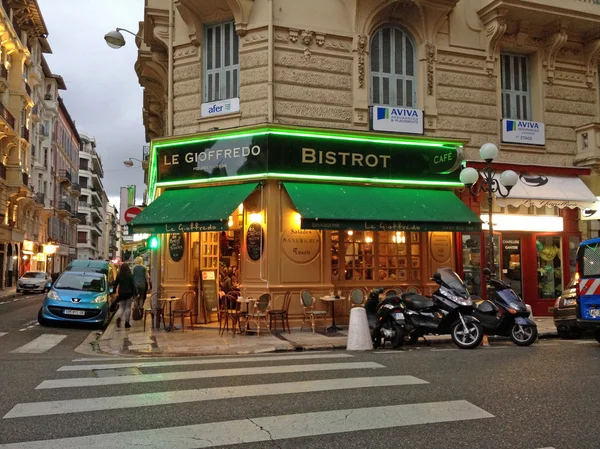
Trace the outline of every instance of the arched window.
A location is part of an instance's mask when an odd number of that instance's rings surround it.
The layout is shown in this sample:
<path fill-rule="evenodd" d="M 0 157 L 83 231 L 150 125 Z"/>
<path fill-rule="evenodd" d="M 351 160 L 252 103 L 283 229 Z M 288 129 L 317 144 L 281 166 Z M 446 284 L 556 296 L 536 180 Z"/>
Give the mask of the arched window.
<path fill-rule="evenodd" d="M 411 37 L 401 28 L 393 26 L 387 26 L 380 29 L 372 36 L 370 45 L 371 77 L 370 91 L 371 95 L 371 104 L 416 108 L 416 54 L 415 45 Z"/>

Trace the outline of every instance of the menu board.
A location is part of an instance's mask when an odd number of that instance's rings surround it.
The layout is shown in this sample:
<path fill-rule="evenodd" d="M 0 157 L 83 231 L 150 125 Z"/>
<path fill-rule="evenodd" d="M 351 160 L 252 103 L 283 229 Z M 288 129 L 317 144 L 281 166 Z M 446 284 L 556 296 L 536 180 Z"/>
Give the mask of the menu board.
<path fill-rule="evenodd" d="M 184 254 L 184 245 L 185 247 L 184 234 L 182 233 L 174 233 L 170 235 L 168 241 L 169 252 L 171 259 L 175 262 L 179 262 L 182 258 Z"/>
<path fill-rule="evenodd" d="M 260 260 L 262 254 L 264 243 L 264 236 L 263 229 L 260 223 L 253 223 L 247 228 L 246 239 L 246 243 L 248 256 L 252 261 L 256 261 Z"/>
<path fill-rule="evenodd" d="M 217 309 L 218 305 L 218 296 L 217 273 L 216 269 L 201 270 L 200 282 L 201 284 L 201 289 L 204 293 L 206 304 L 206 308 L 209 312 Z"/>

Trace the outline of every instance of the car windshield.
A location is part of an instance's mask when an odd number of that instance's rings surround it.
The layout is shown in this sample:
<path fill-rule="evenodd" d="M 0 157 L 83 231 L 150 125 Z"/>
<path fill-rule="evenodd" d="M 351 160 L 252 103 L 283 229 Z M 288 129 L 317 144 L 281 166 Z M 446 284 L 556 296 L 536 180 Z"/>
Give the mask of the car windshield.
<path fill-rule="evenodd" d="M 77 290 L 82 291 L 101 292 L 105 291 L 105 276 L 99 273 L 64 272 L 59 278 L 54 286 L 57 289 Z"/>
<path fill-rule="evenodd" d="M 25 272 L 22 277 L 25 278 L 29 278 L 44 279 L 45 277 L 45 273 L 43 272 Z"/>
<path fill-rule="evenodd" d="M 464 283 L 460 277 L 452 269 L 447 267 L 438 268 L 438 272 L 441 276 L 442 282 L 456 293 L 462 295 L 460 296 L 469 297 L 469 294 Z"/>

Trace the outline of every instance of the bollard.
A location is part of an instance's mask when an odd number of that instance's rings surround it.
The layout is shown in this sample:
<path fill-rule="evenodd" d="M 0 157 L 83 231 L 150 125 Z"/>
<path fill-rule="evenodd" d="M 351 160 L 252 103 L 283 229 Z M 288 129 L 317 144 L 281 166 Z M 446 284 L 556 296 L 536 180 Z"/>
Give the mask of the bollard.
<path fill-rule="evenodd" d="M 372 350 L 373 346 L 369 327 L 366 312 L 363 307 L 356 307 L 351 309 L 347 343 L 347 351 L 363 351 Z"/>

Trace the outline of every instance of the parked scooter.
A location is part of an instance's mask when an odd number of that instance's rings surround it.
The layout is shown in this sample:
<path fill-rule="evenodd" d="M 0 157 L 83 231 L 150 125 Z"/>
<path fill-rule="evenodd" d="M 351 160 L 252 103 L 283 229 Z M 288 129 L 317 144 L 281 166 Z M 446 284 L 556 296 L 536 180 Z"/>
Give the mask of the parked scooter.
<path fill-rule="evenodd" d="M 404 333 L 405 320 L 402 302 L 400 297 L 396 296 L 386 297 L 383 301 L 379 302 L 379 296 L 383 291 L 382 287 L 371 290 L 371 291 L 365 304 L 365 308 L 370 329 L 374 348 L 378 348 L 385 345 L 385 341 L 390 341 L 394 349 L 398 348 L 403 345 L 405 332 Z"/>
<path fill-rule="evenodd" d="M 412 344 L 416 343 L 419 337 L 429 334 L 450 334 L 455 344 L 462 349 L 471 349 L 477 347 L 483 339 L 483 329 L 478 320 L 471 315 L 473 311 L 471 298 L 463 281 L 451 268 L 445 267 L 439 269 L 433 276 L 433 280 L 440 286 L 433 294 L 431 298 L 411 293 L 402 293 L 402 301 L 405 307 L 405 312 L 407 340 Z"/>
<path fill-rule="evenodd" d="M 491 335 L 508 336 L 517 346 L 528 346 L 536 341 L 538 334 L 537 325 L 529 316 L 529 312 L 521 298 L 514 292 L 508 284 L 501 280 L 493 278 L 488 280 L 488 294 L 489 300 L 474 300 L 474 309 L 473 316 L 479 319 L 486 334 Z M 490 270 L 485 267 L 484 274 L 489 278 Z"/>

